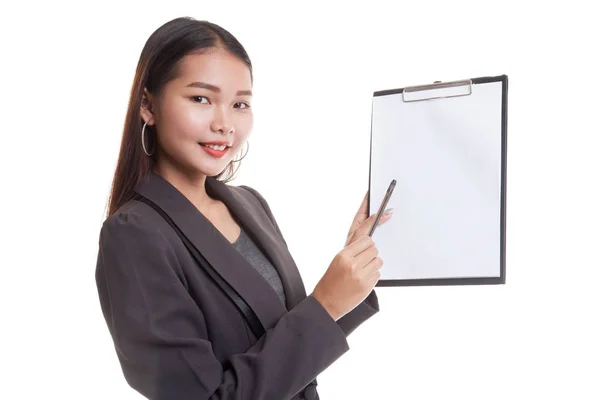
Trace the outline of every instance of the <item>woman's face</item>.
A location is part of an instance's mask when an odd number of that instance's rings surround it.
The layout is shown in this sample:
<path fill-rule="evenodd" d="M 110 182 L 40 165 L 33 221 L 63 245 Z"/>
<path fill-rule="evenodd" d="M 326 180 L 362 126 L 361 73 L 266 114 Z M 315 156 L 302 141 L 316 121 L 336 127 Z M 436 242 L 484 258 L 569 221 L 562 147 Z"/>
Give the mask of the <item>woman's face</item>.
<path fill-rule="evenodd" d="M 142 115 L 150 126 L 154 122 L 157 135 L 158 169 L 174 169 L 187 174 L 213 176 L 221 173 L 234 157 L 238 158 L 239 154 L 252 130 L 253 120 L 251 105 L 252 87 L 250 71 L 246 64 L 238 58 L 225 50 L 215 49 L 203 54 L 187 55 L 180 61 L 180 75 L 166 84 L 159 99 L 147 94 L 153 113 L 142 107 Z M 204 147 L 200 143 L 223 141 L 229 146 L 224 152 Z"/>

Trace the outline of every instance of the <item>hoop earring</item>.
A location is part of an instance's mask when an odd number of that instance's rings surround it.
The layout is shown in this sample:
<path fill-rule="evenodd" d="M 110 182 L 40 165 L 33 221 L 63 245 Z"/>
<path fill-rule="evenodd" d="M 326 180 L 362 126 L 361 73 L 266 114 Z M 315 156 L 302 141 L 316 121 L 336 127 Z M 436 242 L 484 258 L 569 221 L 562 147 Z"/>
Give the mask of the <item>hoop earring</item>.
<path fill-rule="evenodd" d="M 247 149 L 245 153 L 240 159 L 236 160 L 232 160 L 232 162 L 238 162 L 242 160 L 244 158 L 245 158 L 248 153 L 249 149 L 249 141 L 247 141 L 246 144 L 247 145 Z"/>
<path fill-rule="evenodd" d="M 152 153 L 149 153 L 146 148 L 145 141 L 145 130 L 147 123 L 148 122 L 145 122 L 142 129 L 141 136 L 141 141 L 144 153 L 149 157 L 151 157 L 154 153 L 154 149 L 153 147 Z"/>

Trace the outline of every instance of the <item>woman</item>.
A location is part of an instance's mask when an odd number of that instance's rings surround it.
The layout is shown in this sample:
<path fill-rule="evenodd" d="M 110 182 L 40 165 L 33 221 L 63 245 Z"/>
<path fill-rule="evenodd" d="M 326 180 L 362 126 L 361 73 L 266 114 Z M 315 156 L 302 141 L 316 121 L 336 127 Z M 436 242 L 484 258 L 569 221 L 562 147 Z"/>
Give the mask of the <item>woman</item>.
<path fill-rule="evenodd" d="M 101 305 L 125 378 L 132 387 L 149 399 L 318 399 L 315 377 L 348 350 L 347 335 L 379 310 L 374 288 L 382 263 L 373 242 L 366 233 L 375 218 L 366 218 L 366 196 L 349 232 L 345 248 L 338 253 L 312 293 L 307 296 L 300 275 L 270 209 L 263 196 L 251 187 L 226 185 L 234 172 L 235 155 L 246 143 L 252 127 L 252 65 L 243 47 L 229 32 L 209 22 L 180 17 L 163 25 L 150 36 L 141 54 L 133 84 L 120 152 L 109 202 L 109 215 L 100 232 L 96 279 Z"/>

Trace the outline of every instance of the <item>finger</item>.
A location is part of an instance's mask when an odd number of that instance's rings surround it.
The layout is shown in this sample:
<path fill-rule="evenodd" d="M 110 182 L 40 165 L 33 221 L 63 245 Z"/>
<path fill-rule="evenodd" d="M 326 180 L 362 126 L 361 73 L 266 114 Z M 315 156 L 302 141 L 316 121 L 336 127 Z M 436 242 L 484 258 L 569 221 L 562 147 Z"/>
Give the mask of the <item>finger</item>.
<path fill-rule="evenodd" d="M 360 237 L 368 234 L 374 222 L 376 215 L 374 215 L 362 223 L 363 224 L 352 231 L 348 234 L 346 242 L 346 246 L 351 243 L 355 241 L 356 239 Z M 392 218 L 392 213 L 388 214 L 383 214 L 378 223 L 378 226 L 388 221 Z"/>
<path fill-rule="evenodd" d="M 361 253 L 368 248 L 374 246 L 375 244 L 372 238 L 367 235 L 363 235 L 365 236 L 360 237 L 348 246 L 342 251 L 345 251 L 349 257 L 354 257 Z"/>
<path fill-rule="evenodd" d="M 383 264 L 383 260 L 381 257 L 377 256 L 372 259 L 371 260 L 360 272 L 360 274 L 363 274 L 363 277 L 369 277 L 377 273 L 382 268 Z"/>
<path fill-rule="evenodd" d="M 374 214 L 368 218 L 354 231 L 353 235 L 358 237 L 364 235 L 368 235 L 369 232 L 374 223 L 376 218 L 376 214 Z M 392 213 L 388 214 L 383 214 L 378 222 L 378 226 L 386 222 L 392 218 Z"/>
<path fill-rule="evenodd" d="M 376 246 L 371 246 L 364 250 L 359 254 L 354 257 L 354 262 L 357 267 L 361 269 L 366 268 L 369 263 L 376 257 L 380 254 Z"/>
<path fill-rule="evenodd" d="M 368 190 L 352 222 L 350 229 L 349 229 L 347 237 L 350 237 L 361 224 L 365 220 L 367 219 L 368 215 L 367 211 L 368 201 Z"/>
<path fill-rule="evenodd" d="M 377 284 L 381 277 L 381 273 L 380 270 L 376 270 L 370 277 L 368 281 L 369 285 L 374 286 Z"/>
<path fill-rule="evenodd" d="M 368 190 L 364 197 L 362 202 L 356 215 L 359 216 L 367 216 L 368 195 L 368 194 Z"/>

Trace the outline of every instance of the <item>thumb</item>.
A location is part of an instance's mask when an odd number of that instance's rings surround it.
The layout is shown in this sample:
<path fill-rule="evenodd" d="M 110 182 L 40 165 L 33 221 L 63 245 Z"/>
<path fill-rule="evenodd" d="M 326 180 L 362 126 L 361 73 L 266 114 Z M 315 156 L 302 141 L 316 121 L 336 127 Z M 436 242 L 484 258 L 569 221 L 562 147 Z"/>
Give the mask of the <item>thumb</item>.
<path fill-rule="evenodd" d="M 349 244 L 353 242 L 362 236 L 368 235 L 371 228 L 374 225 L 377 214 L 378 213 L 374 213 L 361 223 L 351 234 L 349 238 L 348 243 Z M 384 211 L 377 225 L 380 225 L 386 222 L 392 218 L 393 212 L 393 208 L 389 208 Z"/>
<path fill-rule="evenodd" d="M 367 191 L 359 208 L 356 214 L 348 231 L 347 238 L 351 237 L 358 227 L 367 219 L 368 215 L 367 211 L 368 203 L 368 191 Z"/>

